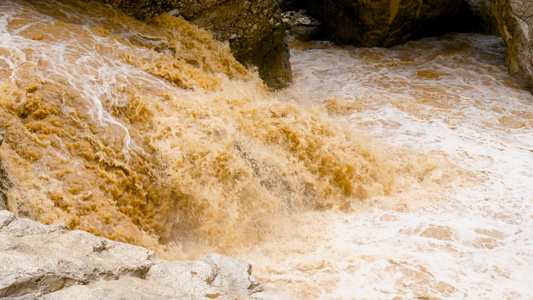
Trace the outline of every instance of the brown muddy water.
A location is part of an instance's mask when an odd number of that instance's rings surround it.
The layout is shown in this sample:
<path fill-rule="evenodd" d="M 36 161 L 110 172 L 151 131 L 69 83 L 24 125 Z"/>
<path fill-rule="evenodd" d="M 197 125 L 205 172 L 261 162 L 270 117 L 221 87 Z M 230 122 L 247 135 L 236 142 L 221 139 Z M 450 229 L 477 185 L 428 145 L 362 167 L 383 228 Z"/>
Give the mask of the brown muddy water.
<path fill-rule="evenodd" d="M 413 42 L 389 49 L 337 47 L 324 42 L 291 44 L 294 86 L 280 92 L 270 93 L 253 70 L 247 70 L 232 58 L 227 44 L 214 41 L 209 34 L 176 17 L 162 15 L 148 23 L 137 22 L 113 10 L 78 2 L 71 6 L 49 1 L 7 1 L 0 2 L 0 132 L 5 138 L 0 155 L 14 185 L 8 192 L 8 209 L 44 223 L 65 223 L 71 228 L 151 248 L 164 258 L 193 258 L 210 251 L 226 253 L 251 262 L 257 278 L 306 299 L 483 298 L 531 298 L 533 259 L 533 170 L 533 95 L 520 89 L 506 73 L 504 43 L 495 36 L 455 34 Z"/>

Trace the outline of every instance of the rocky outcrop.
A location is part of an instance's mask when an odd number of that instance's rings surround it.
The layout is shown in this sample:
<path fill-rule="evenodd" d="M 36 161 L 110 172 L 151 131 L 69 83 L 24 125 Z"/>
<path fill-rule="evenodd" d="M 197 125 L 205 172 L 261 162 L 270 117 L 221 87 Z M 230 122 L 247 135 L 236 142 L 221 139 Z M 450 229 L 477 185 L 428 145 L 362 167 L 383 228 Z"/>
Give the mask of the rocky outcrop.
<path fill-rule="evenodd" d="M 328 39 L 340 44 L 351 44 L 368 47 L 375 46 L 383 46 L 388 47 L 405 42 L 412 39 L 425 36 L 443 34 L 453 25 L 451 21 L 459 10 L 462 0 L 374 0 L 370 1 L 364 0 L 334 0 L 330 1 L 308 0 L 308 7 L 310 15 L 322 22 Z"/>
<path fill-rule="evenodd" d="M 515 0 L 491 0 L 492 13 L 496 16 L 499 31 L 505 41 L 507 48 L 507 62 L 509 71 L 518 81 L 521 85 L 529 89 L 533 89 L 533 2 L 529 1 Z"/>
<path fill-rule="evenodd" d="M 498 34 L 497 22 L 492 12 L 490 0 L 465 0 L 477 20 L 476 21 L 479 25 L 482 32 L 490 34 Z"/>
<path fill-rule="evenodd" d="M 12 186 L 12 184 L 8 176 L 7 170 L 5 168 L 2 163 L 2 160 L 0 156 L 0 210 L 3 210 L 7 208 L 7 193 L 8 189 Z M 4 136 L 0 135 L 0 146 L 1 146 L 4 140 Z"/>
<path fill-rule="evenodd" d="M 104 4 L 108 4 L 120 10 L 125 13 L 138 19 L 143 20 L 151 18 L 163 12 L 168 11 L 174 7 L 175 0 L 136 0 L 132 1 L 128 0 L 95 0 Z"/>
<path fill-rule="evenodd" d="M 288 86 L 292 80 L 288 48 L 284 41 L 284 27 L 281 21 L 281 11 L 276 0 L 253 1 L 245 0 L 185 0 L 181 1 L 163 0 L 138 0 L 134 1 L 116 0 L 97 0 L 109 4 L 139 19 L 146 19 L 162 12 L 169 12 L 182 17 L 196 25 L 209 30 L 219 41 L 229 41 L 231 50 L 236 59 L 247 67 L 256 66 L 263 81 L 271 88 L 278 89 Z"/>
<path fill-rule="evenodd" d="M 320 26 L 320 22 L 306 15 L 306 9 L 301 9 L 298 11 L 286 11 L 282 13 L 282 20 L 285 26 L 289 31 L 291 35 L 302 41 L 308 41 L 314 39 L 318 39 L 321 34 Z"/>
<path fill-rule="evenodd" d="M 210 254 L 197 261 L 168 261 L 156 258 L 155 254 L 147 249 L 94 236 L 84 231 L 70 231 L 63 225 L 46 226 L 28 219 L 18 218 L 11 212 L 4 210 L 0 212 L 0 298 L 41 299 L 261 299 L 297 299 L 281 291 L 263 287 L 251 274 L 251 267 L 248 263 L 218 254 Z"/>
<path fill-rule="evenodd" d="M 184 18 L 199 26 L 210 30 L 217 39 L 224 41 L 228 40 L 233 54 L 237 60 L 247 66 L 257 66 L 261 77 L 268 86 L 277 89 L 285 87 L 292 82 L 288 48 L 284 41 L 284 27 L 281 21 L 281 11 L 275 0 L 259 1 L 237 0 L 218 1 L 210 0 L 197 1 L 190 0 L 177 2 L 176 7 Z"/>

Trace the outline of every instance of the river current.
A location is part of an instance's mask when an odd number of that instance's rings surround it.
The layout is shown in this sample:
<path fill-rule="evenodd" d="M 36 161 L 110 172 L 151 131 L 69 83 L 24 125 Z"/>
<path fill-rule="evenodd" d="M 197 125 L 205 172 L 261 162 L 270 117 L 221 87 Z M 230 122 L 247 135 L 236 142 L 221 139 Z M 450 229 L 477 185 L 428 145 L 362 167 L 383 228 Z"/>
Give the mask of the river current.
<path fill-rule="evenodd" d="M 219 251 L 251 262 L 258 279 L 306 299 L 367 299 L 440 298 L 531 299 L 533 263 L 533 96 L 520 88 L 506 72 L 504 44 L 500 37 L 471 34 L 453 34 L 416 41 L 388 49 L 340 47 L 324 42 L 290 42 L 294 84 L 288 89 L 270 93 L 255 73 L 236 62 L 225 43 L 217 42 L 206 32 L 181 19 L 164 14 L 145 24 L 111 9 L 79 2 L 72 6 L 50 1 L 1 1 L 0 5 L 0 132 L 5 138 L 0 155 L 14 185 L 8 192 L 8 210 L 48 224 L 60 222 L 102 236 L 151 248 L 164 258 L 193 258 L 211 251 Z"/>
<path fill-rule="evenodd" d="M 304 234 L 290 251 L 259 250 L 265 256 L 256 263 L 266 278 L 291 290 L 295 289 L 310 298 L 335 299 L 456 298 L 463 299 L 530 299 L 533 295 L 531 291 L 533 262 L 533 98 L 530 93 L 519 88 L 506 71 L 505 45 L 500 37 L 474 34 L 449 34 L 442 37 L 428 38 L 387 49 L 381 48 L 363 49 L 333 46 L 328 43 L 292 43 L 292 61 L 295 85 L 282 93 L 302 105 L 321 105 L 355 129 L 364 128 L 388 143 L 444 156 L 467 173 L 433 195 L 412 195 L 406 199 L 373 199 L 371 204 L 352 213 L 330 213 L 309 216 L 320 219 L 320 229 L 308 236 Z M 255 250 L 249 260 L 260 257 Z M 270 261 L 271 251 L 277 259 Z M 312 246 L 301 247 L 309 242 Z"/>

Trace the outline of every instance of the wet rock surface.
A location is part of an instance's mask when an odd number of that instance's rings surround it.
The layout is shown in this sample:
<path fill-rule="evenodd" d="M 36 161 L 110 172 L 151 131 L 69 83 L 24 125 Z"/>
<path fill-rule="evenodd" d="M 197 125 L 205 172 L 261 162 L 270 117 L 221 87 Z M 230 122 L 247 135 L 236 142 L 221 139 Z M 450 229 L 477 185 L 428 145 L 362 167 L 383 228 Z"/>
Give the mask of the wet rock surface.
<path fill-rule="evenodd" d="M 237 60 L 247 66 L 257 66 L 261 77 L 268 86 L 275 89 L 286 87 L 292 82 L 288 49 L 284 44 L 285 28 L 281 20 L 281 10 L 275 0 L 259 1 L 236 0 L 220 1 L 206 0 L 202 1 L 181 1 L 176 4 L 176 8 L 184 18 L 196 25 L 210 30 L 217 39 L 223 41 L 228 40 L 233 54 Z"/>
<path fill-rule="evenodd" d="M 513 0 L 491 0 L 491 6 L 492 12 L 496 17 L 498 25 L 498 29 L 504 40 L 507 46 L 507 63 L 510 74 L 514 76 L 521 85 L 529 89 L 533 89 L 533 38 L 531 32 L 533 24 L 533 2 L 529 1 Z"/>
<path fill-rule="evenodd" d="M 293 36 L 302 41 L 308 41 L 313 40 L 320 36 L 321 32 L 318 26 L 296 26 L 292 27 L 290 31 Z"/>
<path fill-rule="evenodd" d="M 64 225 L 54 225 L 46 226 L 31 220 L 17 217 L 12 213 L 4 209 L 0 214 L 0 298 L 41 299 L 237 299 L 297 299 L 277 289 L 264 288 L 251 274 L 251 267 L 248 263 L 218 254 L 210 254 L 197 261 L 169 261 L 158 259 L 151 250 L 98 237 L 83 231 L 69 231 Z"/>
<path fill-rule="evenodd" d="M 151 18 L 163 12 L 170 10 L 173 6 L 174 0 L 137 0 L 133 1 L 125 0 L 96 0 L 99 2 L 110 5 L 124 12 L 125 13 L 138 19 L 146 19 Z"/>
<path fill-rule="evenodd" d="M 322 33 L 320 29 L 321 23 L 317 20 L 307 15 L 307 11 L 305 9 L 301 9 L 297 11 L 286 11 L 282 13 L 282 20 L 286 28 L 287 28 L 291 35 L 298 39 L 303 41 L 307 41 L 320 38 Z"/>
<path fill-rule="evenodd" d="M 321 21 L 328 39 L 334 42 L 342 44 L 352 44 L 366 47 L 379 46 L 390 47 L 419 37 L 442 34 L 446 32 L 452 25 L 451 21 L 460 9 L 461 0 L 410 0 L 406 1 L 390 0 L 365 1 L 361 0 L 342 0 L 326 1 L 309 0 L 307 5 L 309 14 Z"/>
<path fill-rule="evenodd" d="M 477 20 L 476 20 L 480 25 L 482 32 L 490 34 L 499 34 L 497 26 L 497 22 L 495 17 L 492 12 L 491 8 L 491 4 L 490 0 L 466 0 L 466 2 Z"/>
<path fill-rule="evenodd" d="M 3 210 L 7 208 L 7 193 L 8 189 L 12 186 L 12 184 L 9 178 L 8 173 L 4 166 L 3 167 L 1 156 L 0 159 L 0 210 Z M 4 136 L 0 135 L 0 146 L 1 146 L 4 140 Z"/>
<path fill-rule="evenodd" d="M 105 0 L 97 0 L 113 6 L 128 14 L 140 19 L 146 19 L 163 12 L 169 12 L 174 15 L 182 17 L 196 25 L 209 30 L 219 41 L 229 41 L 231 51 L 237 60 L 248 67 L 256 66 L 263 81 L 271 88 L 278 89 L 288 86 L 292 81 L 288 49 L 284 44 L 285 28 L 281 20 L 281 11 L 276 0 L 257 1 L 239 0 L 208 0 L 194 1 L 190 0 L 178 1 L 164 0 L 160 1 L 152 0 L 143 1 Z"/>

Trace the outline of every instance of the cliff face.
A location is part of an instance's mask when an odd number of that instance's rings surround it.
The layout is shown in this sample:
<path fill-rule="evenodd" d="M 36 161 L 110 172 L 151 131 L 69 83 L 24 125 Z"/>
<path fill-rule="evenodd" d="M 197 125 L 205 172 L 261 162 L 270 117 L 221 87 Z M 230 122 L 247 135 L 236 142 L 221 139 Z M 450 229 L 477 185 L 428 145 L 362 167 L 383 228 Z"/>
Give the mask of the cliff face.
<path fill-rule="evenodd" d="M 492 0 L 491 3 L 493 13 L 496 17 L 498 24 L 498 28 L 507 45 L 507 61 L 510 74 L 514 76 L 521 85 L 529 89 L 533 89 L 533 38 L 531 29 L 533 25 L 533 2 L 529 1 L 515 0 Z"/>
<path fill-rule="evenodd" d="M 232 52 L 236 59 L 247 67 L 256 66 L 263 81 L 271 88 L 278 89 L 288 86 L 292 81 L 288 49 L 284 42 L 284 27 L 281 21 L 281 12 L 276 0 L 255 1 L 241 0 L 204 0 L 196 1 L 186 0 L 182 1 L 168 0 L 137 0 L 133 1 L 119 0 L 97 0 L 103 3 L 109 4 L 122 11 L 139 19 L 148 19 L 160 13 L 169 11 L 173 14 L 181 16 L 192 23 L 209 30 L 219 41 L 229 41 Z"/>
<path fill-rule="evenodd" d="M 327 38 L 337 43 L 350 44 L 367 47 L 378 46 L 388 47 L 405 42 L 414 38 L 445 33 L 452 26 L 451 21 L 458 11 L 462 0 L 409 0 L 405 1 L 397 0 L 338 0 L 328 1 L 308 0 L 308 5 L 311 15 L 319 19 L 325 27 Z"/>

